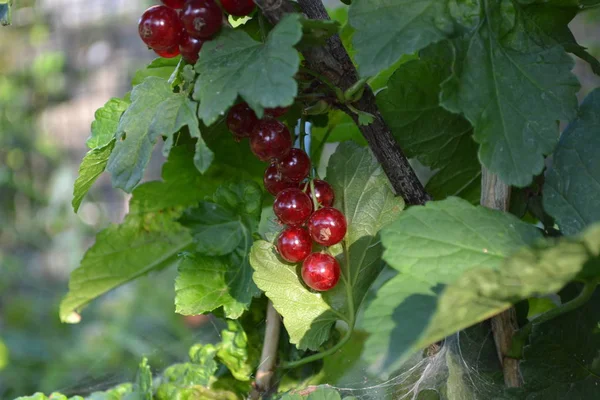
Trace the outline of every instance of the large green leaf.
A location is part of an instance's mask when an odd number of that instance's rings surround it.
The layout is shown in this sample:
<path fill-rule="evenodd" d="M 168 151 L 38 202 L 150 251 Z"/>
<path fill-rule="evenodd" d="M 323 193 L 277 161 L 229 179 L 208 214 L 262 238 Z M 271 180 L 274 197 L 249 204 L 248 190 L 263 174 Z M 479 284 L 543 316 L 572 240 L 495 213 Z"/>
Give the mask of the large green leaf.
<path fill-rule="evenodd" d="M 553 156 L 553 163 L 547 174 L 543 192 L 543 202 L 545 210 L 554 217 L 563 232 L 570 235 L 579 232 L 587 225 L 596 221 L 600 221 L 600 184 L 600 125 L 600 88 L 590 93 L 581 106 L 578 117 L 567 128 L 563 133 L 558 146 Z"/>
<path fill-rule="evenodd" d="M 302 38 L 302 26 L 296 13 L 283 18 L 269 34 L 265 43 L 258 42 L 241 30 L 225 29 L 215 38 L 205 44 L 202 48 L 199 60 L 195 67 L 198 75 L 194 92 L 194 98 L 200 101 L 199 116 L 206 125 L 211 125 L 231 106 L 239 94 L 261 117 L 264 109 L 292 104 L 297 93 L 297 84 L 293 77 L 298 69 L 300 60 L 298 53 L 293 47 Z"/>
<path fill-rule="evenodd" d="M 119 98 L 112 98 L 102 107 L 95 112 L 95 118 L 91 125 L 91 136 L 87 139 L 86 144 L 88 148 L 93 149 L 105 146 L 115 138 L 119 122 L 121 116 L 129 106 L 130 102 Z"/>
<path fill-rule="evenodd" d="M 353 326 L 357 312 L 368 289 L 382 268 L 381 253 L 382 249 L 378 235 L 380 229 L 397 218 L 404 206 L 402 199 L 393 195 L 383 171 L 368 148 L 363 148 L 351 142 L 345 142 L 340 145 L 329 161 L 327 180 L 336 192 L 335 207 L 343 212 L 348 221 L 348 231 L 342 244 L 329 248 L 330 252 L 337 257 L 342 268 L 342 278 L 333 290 L 322 293 L 315 293 L 304 286 L 299 275 L 299 265 L 288 264 L 280 260 L 273 244 L 265 241 L 259 241 L 254 244 L 250 257 L 251 264 L 255 271 L 254 280 L 259 288 L 264 291 L 283 318 L 292 343 L 303 349 L 317 349 L 329 336 L 331 328 L 335 321 L 342 320 Z"/>
<path fill-rule="evenodd" d="M 355 58 L 361 75 L 367 77 L 372 76 L 392 65 L 403 55 L 412 53 L 425 47 L 429 44 L 444 39 L 454 32 L 454 24 L 447 4 L 449 0 L 353 0 L 349 10 L 349 23 L 355 30 L 353 38 L 353 45 L 356 52 Z"/>
<path fill-rule="evenodd" d="M 442 201 L 430 202 L 424 206 L 414 207 L 403 213 L 397 221 L 382 230 L 381 235 L 385 251 L 383 257 L 386 263 L 401 273 L 381 287 L 376 298 L 366 310 L 364 325 L 371 335 L 367 341 L 365 354 L 373 361 L 383 356 L 384 368 L 390 370 L 398 366 L 410 351 L 426 346 L 458 330 L 469 326 L 487 317 L 471 312 L 469 307 L 452 307 L 452 303 L 442 303 L 438 298 L 445 285 L 451 285 L 466 271 L 484 268 L 492 270 L 500 267 L 505 258 L 522 246 L 535 240 L 541 236 L 535 227 L 520 221 L 512 215 L 472 205 L 466 201 L 452 197 Z M 466 289 L 465 295 L 481 289 L 481 284 Z M 437 316 L 436 309 L 448 306 L 450 311 Z"/>
<path fill-rule="evenodd" d="M 446 41 L 429 47 L 423 51 L 419 60 L 410 61 L 400 66 L 388 81 L 387 89 L 380 92 L 377 96 L 377 102 L 384 118 L 392 130 L 395 137 L 408 157 L 416 157 L 421 163 L 439 171 L 427 184 L 427 190 L 436 199 L 440 200 L 448 196 L 460 196 L 472 202 L 479 202 L 481 181 L 481 167 L 477 158 L 477 145 L 472 139 L 472 126 L 463 117 L 451 113 L 439 106 L 440 85 L 451 74 L 450 65 L 452 57 L 451 48 Z"/>
<path fill-rule="evenodd" d="M 134 88 L 131 96 L 132 103 L 122 116 L 117 129 L 117 142 L 107 164 L 107 169 L 112 175 L 113 185 L 129 192 L 136 186 L 141 179 L 155 144 L 160 136 L 169 136 L 178 132 L 182 127 L 187 126 L 191 136 L 203 142 L 200 133 L 196 114 L 197 104 L 189 99 L 186 93 L 173 93 L 171 86 L 168 81 L 157 77 L 148 77 L 140 84 Z M 203 165 L 202 173 L 206 170 L 210 162 Z"/>
<path fill-rule="evenodd" d="M 600 368 L 598 362 L 598 355 L 600 351 L 600 336 L 598 332 L 598 321 L 600 321 L 600 294 L 597 290 L 591 300 L 584 306 L 561 317 L 533 327 L 529 345 L 525 347 L 524 359 L 521 366 L 525 387 L 528 391 L 527 400 L 591 399 L 598 398 L 600 391 Z"/>
<path fill-rule="evenodd" d="M 573 61 L 559 44 L 550 45 L 520 7 L 507 0 L 498 1 L 482 0 L 486 18 L 474 32 L 455 42 L 456 54 L 452 75 L 444 84 L 442 90 L 442 105 L 450 111 L 464 114 L 474 127 L 474 139 L 480 144 L 479 160 L 506 183 L 517 186 L 526 186 L 544 168 L 544 156 L 552 152 L 557 140 L 557 120 L 574 118 L 577 104 L 575 95 L 579 88 L 579 83 L 570 71 L 573 66 Z"/>
<path fill-rule="evenodd" d="M 215 193 L 211 201 L 200 202 L 199 207 L 189 210 L 180 221 L 191 230 L 198 256 L 188 256 L 183 259 L 179 267 L 179 274 L 176 281 L 176 311 L 181 314 L 190 315 L 205 313 L 222 306 L 227 317 L 238 318 L 249 305 L 253 297 L 259 293 L 252 279 L 252 269 L 249 263 L 248 255 L 253 242 L 253 233 L 257 231 L 261 213 L 262 192 L 257 183 L 249 182 L 224 184 Z"/>
<path fill-rule="evenodd" d="M 79 168 L 79 175 L 74 184 L 72 205 L 75 212 L 77 212 L 84 197 L 90 189 L 96 180 L 104 171 L 110 155 L 114 147 L 114 139 L 102 147 L 91 150 L 87 153 L 83 159 Z"/>

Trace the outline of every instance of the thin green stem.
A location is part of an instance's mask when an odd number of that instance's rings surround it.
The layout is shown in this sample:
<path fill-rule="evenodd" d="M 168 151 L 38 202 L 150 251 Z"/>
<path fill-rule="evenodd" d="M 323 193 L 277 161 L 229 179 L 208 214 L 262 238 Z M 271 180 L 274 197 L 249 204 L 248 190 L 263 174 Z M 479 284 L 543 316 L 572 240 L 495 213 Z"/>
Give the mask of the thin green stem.
<path fill-rule="evenodd" d="M 263 13 L 259 12 L 258 15 L 259 28 L 261 37 L 263 43 L 267 41 L 266 40 L 267 34 L 264 19 Z"/>
<path fill-rule="evenodd" d="M 305 151 L 306 129 L 306 120 L 305 116 L 301 116 L 299 122 L 299 145 L 301 150 Z"/>
<path fill-rule="evenodd" d="M 351 336 L 353 331 L 353 327 L 349 325 L 348 329 L 343 337 L 336 345 L 329 349 L 325 351 L 306 357 L 296 361 L 289 361 L 282 364 L 282 368 L 287 369 L 295 368 L 308 363 L 319 360 L 335 353 L 347 343 Z"/>
<path fill-rule="evenodd" d="M 300 67 L 300 71 L 304 73 L 308 74 L 318 79 L 329 88 L 332 92 L 336 94 L 336 97 L 339 97 L 340 92 L 343 98 L 343 93 L 341 93 L 341 90 L 325 77 L 321 74 L 306 67 Z"/>
<path fill-rule="evenodd" d="M 314 181 L 312 178 L 309 183 L 310 184 L 311 196 L 313 204 L 314 209 L 315 211 L 318 210 L 319 206 L 318 199 L 317 201 L 315 190 Z"/>

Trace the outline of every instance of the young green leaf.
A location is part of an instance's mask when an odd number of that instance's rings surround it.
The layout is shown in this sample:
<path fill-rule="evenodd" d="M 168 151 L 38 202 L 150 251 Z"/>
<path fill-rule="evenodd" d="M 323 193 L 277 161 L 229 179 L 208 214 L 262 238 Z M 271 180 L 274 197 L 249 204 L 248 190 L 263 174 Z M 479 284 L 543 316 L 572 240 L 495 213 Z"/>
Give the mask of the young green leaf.
<path fill-rule="evenodd" d="M 297 84 L 293 77 L 298 70 L 300 60 L 298 53 L 293 46 L 302 38 L 302 28 L 297 14 L 290 14 L 283 18 L 269 34 L 265 43 L 258 42 L 240 30 L 225 29 L 216 37 L 203 45 L 198 62 L 195 67 L 198 74 L 193 98 L 200 101 L 199 116 L 206 125 L 210 125 L 225 113 L 239 94 L 261 118 L 264 108 L 292 105 L 297 92 Z"/>
<path fill-rule="evenodd" d="M 443 303 L 437 299 L 444 285 L 451 285 L 466 271 L 483 269 L 489 270 L 498 269 L 506 258 L 520 247 L 542 237 L 535 227 L 520 221 L 512 215 L 472 205 L 461 199 L 452 197 L 443 201 L 429 202 L 426 206 L 414 207 L 403 213 L 397 221 L 382 230 L 381 235 L 385 251 L 383 257 L 386 263 L 401 273 L 385 284 L 379 291 L 376 298 L 366 310 L 364 325 L 371 335 L 367 341 L 365 354 L 373 361 L 384 354 L 384 369 L 391 370 L 399 365 L 410 351 L 424 347 L 460 329 L 465 328 L 492 315 L 482 315 L 472 311 L 474 307 L 455 308 L 456 299 Z M 476 292 L 482 287 L 478 284 L 465 289 L 466 293 Z M 431 321 L 435 315 L 440 321 L 434 333 L 432 327 L 438 320 Z M 444 314 L 435 311 L 442 307 L 449 307 Z"/>
<path fill-rule="evenodd" d="M 553 163 L 547 174 L 543 191 L 543 202 L 545 210 L 556 220 L 563 233 L 570 235 L 578 233 L 588 225 L 596 221 L 600 221 L 600 165 L 600 159 L 598 155 L 600 151 L 600 95 L 600 88 L 590 93 L 582 104 L 577 118 L 571 122 L 562 135 L 558 146 L 553 156 Z"/>
<path fill-rule="evenodd" d="M 479 202 L 481 167 L 477 158 L 477 145 L 472 139 L 472 126 L 463 117 L 449 112 L 439 105 L 440 84 L 451 74 L 450 65 L 453 51 L 447 41 L 430 46 L 422 52 L 420 59 L 410 61 L 400 66 L 389 80 L 387 88 L 377 95 L 377 102 L 384 118 L 390 127 L 396 139 L 408 157 L 416 157 L 423 164 L 438 171 L 428 183 L 426 189 L 434 198 L 441 200 L 449 196 L 459 196 L 474 203 Z"/>
<path fill-rule="evenodd" d="M 160 57 L 155 59 L 149 64 L 144 68 L 137 70 L 132 81 L 132 86 L 136 86 L 142 83 L 146 78 L 151 77 L 156 77 L 161 78 L 165 80 L 169 79 L 175 70 L 181 58 L 180 57 L 168 58 L 164 58 Z"/>
<path fill-rule="evenodd" d="M 259 355 L 256 349 L 254 349 L 248 341 L 248 338 L 241 325 L 238 321 L 227 320 L 228 328 L 221 332 L 221 342 L 218 347 L 217 357 L 229 370 L 236 379 L 242 381 L 249 381 L 255 371 Z"/>
<path fill-rule="evenodd" d="M 74 184 L 72 205 L 75 212 L 77 212 L 83 199 L 96 180 L 104 171 L 110 155 L 114 147 L 115 142 L 114 139 L 102 147 L 96 148 L 88 152 L 83 159 L 79 168 L 79 175 Z"/>
<path fill-rule="evenodd" d="M 86 142 L 88 148 L 92 149 L 104 147 L 114 139 L 118 128 L 120 118 L 130 104 L 130 102 L 119 98 L 112 98 L 102 107 L 95 112 L 95 119 L 91 125 L 91 135 Z"/>
<path fill-rule="evenodd" d="M 344 213 L 348 223 L 348 231 L 342 244 L 329 248 L 330 252 L 339 259 L 342 270 L 342 278 L 333 290 L 322 293 L 315 293 L 306 288 L 299 277 L 299 266 L 286 263 L 279 258 L 273 244 L 265 241 L 257 241 L 251 250 L 250 261 L 255 271 L 254 280 L 259 288 L 264 291 L 283 318 L 292 343 L 303 349 L 317 349 L 329 336 L 330 330 L 336 320 L 341 320 L 353 326 L 357 312 L 368 289 L 383 267 L 380 257 L 382 249 L 378 235 L 380 229 L 397 218 L 404 206 L 402 199 L 393 195 L 386 177 L 369 149 L 360 147 L 352 142 L 341 143 L 329 162 L 327 180 L 332 186 L 336 194 L 335 207 Z"/>
<path fill-rule="evenodd" d="M 148 361 L 144 356 L 139 366 L 135 382 L 132 386 L 132 392 L 126 396 L 124 400 L 153 400 L 153 382 L 152 375 Z"/>
<path fill-rule="evenodd" d="M 544 43 L 539 31 L 516 4 L 505 0 L 501 2 L 484 0 L 485 20 L 472 34 L 454 42 L 457 47 L 452 76 L 442 86 L 442 105 L 452 112 L 464 114 L 474 127 L 474 139 L 480 144 L 479 158 L 483 164 L 508 184 L 525 187 L 544 168 L 544 156 L 552 151 L 557 141 L 557 120 L 574 118 L 577 104 L 575 95 L 579 88 L 579 83 L 571 72 L 573 61 L 559 44 L 549 45 Z"/>

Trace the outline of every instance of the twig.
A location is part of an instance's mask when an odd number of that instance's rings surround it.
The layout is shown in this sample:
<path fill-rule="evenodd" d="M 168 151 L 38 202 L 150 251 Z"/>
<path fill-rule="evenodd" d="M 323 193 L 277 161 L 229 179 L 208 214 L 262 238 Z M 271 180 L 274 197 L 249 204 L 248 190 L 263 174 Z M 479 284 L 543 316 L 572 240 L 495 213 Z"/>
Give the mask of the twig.
<path fill-rule="evenodd" d="M 261 395 L 268 392 L 271 388 L 271 383 L 274 373 L 275 366 L 277 359 L 277 353 L 279 341 L 280 329 L 281 325 L 280 316 L 274 308 L 271 301 L 268 300 L 267 309 L 265 335 L 259 367 L 256 373 L 255 386 L 250 396 L 251 400 L 261 398 Z"/>
<path fill-rule="evenodd" d="M 493 335 L 499 359 L 503 369 L 504 379 L 506 386 L 511 387 L 517 387 L 521 386 L 521 381 L 518 360 L 508 356 L 511 348 L 512 338 L 518 327 L 516 312 L 513 307 L 491 318 L 491 323 Z M 482 167 L 482 176 L 481 205 L 485 207 L 502 211 L 508 211 L 510 203 L 510 186 L 506 185 L 495 175 L 490 172 L 484 167 Z"/>

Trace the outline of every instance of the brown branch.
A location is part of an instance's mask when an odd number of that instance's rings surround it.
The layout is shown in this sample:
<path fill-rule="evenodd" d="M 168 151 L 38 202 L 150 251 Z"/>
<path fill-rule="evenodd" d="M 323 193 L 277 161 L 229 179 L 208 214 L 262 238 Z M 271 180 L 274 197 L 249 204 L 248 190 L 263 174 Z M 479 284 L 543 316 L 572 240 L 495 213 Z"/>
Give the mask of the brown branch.
<path fill-rule="evenodd" d="M 359 110 L 372 114 L 375 118 L 374 122 L 367 126 L 359 126 L 357 115 L 344 109 L 354 120 L 386 174 L 396 194 L 402 196 L 408 204 L 415 205 L 423 204 L 431 198 L 426 192 L 382 117 L 377 107 L 374 94 L 371 89 L 367 87 L 361 99 L 353 105 Z M 335 85 L 344 91 L 357 82 L 358 74 L 338 35 L 333 35 L 324 46 L 311 48 L 303 51 L 304 58 L 311 69 L 322 75 Z M 293 4 L 285 0 L 256 0 L 264 15 L 271 23 L 275 24 L 287 13 L 298 12 Z M 312 19 L 330 19 L 321 0 L 298 0 L 299 5 L 306 16 Z"/>
<path fill-rule="evenodd" d="M 507 356 L 512 340 L 514 333 L 518 330 L 518 326 L 515 308 L 511 308 L 491 318 L 491 323 L 493 335 L 499 359 L 502 365 L 505 384 L 509 387 L 520 387 L 521 383 L 518 360 Z M 495 175 L 490 172 L 484 167 L 482 167 L 482 181 L 481 204 L 488 208 L 503 211 L 508 211 L 510 203 L 510 186 L 506 185 Z"/>
<path fill-rule="evenodd" d="M 281 323 L 279 315 L 269 299 L 267 308 L 265 335 L 260 362 L 257 370 L 254 389 L 250 395 L 250 399 L 257 399 L 272 389 L 271 384 L 277 359 L 277 353 L 279 341 Z"/>

